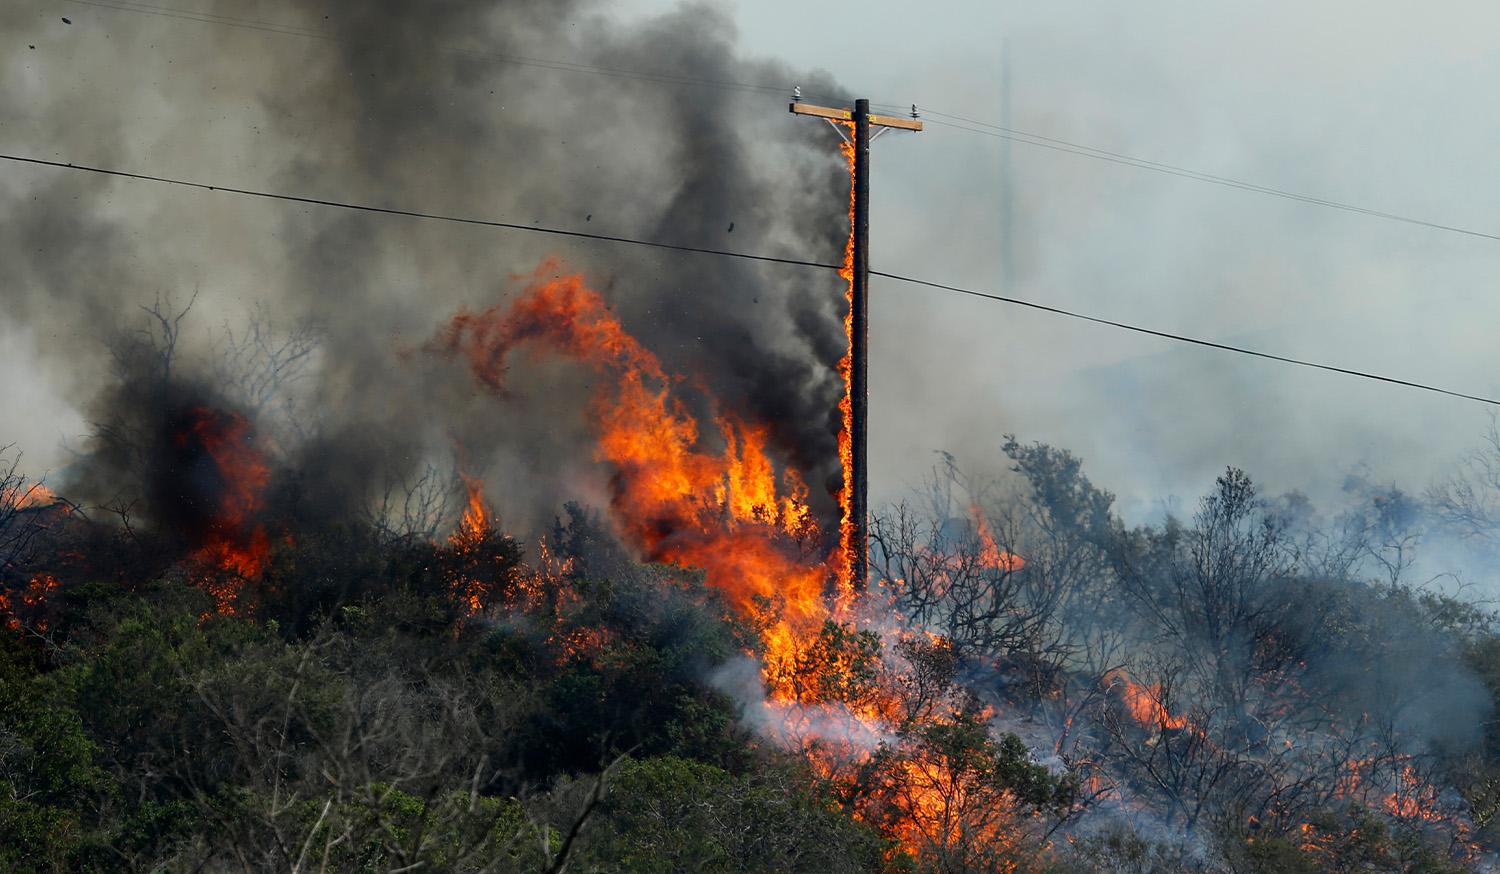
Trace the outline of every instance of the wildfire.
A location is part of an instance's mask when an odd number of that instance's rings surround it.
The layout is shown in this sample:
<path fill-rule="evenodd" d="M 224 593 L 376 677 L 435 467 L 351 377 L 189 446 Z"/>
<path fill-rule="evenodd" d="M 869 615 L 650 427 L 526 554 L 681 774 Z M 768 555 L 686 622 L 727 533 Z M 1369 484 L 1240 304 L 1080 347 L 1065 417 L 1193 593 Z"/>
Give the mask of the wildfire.
<path fill-rule="evenodd" d="M 492 516 L 483 495 L 483 482 L 478 478 L 461 474 L 466 493 L 466 504 L 456 529 L 448 538 L 449 546 L 461 557 L 471 564 L 479 558 L 480 550 L 493 531 Z M 449 581 L 450 589 L 467 616 L 472 616 L 483 610 L 491 594 L 487 585 L 474 574 L 458 569 Z"/>
<path fill-rule="evenodd" d="M 33 576 L 25 587 L 13 593 L 0 592 L 0 615 L 6 628 L 13 631 L 19 630 L 29 621 L 37 631 L 46 631 L 50 623 L 46 617 L 41 615 L 50 594 L 62 586 L 58 578 L 44 573 Z"/>
<path fill-rule="evenodd" d="M 1442 822 L 1446 819 L 1437 808 L 1437 789 L 1421 775 L 1415 767 L 1409 763 L 1402 766 L 1397 788 L 1384 799 L 1384 809 L 1394 816 L 1406 819 L 1418 819 L 1430 822 Z"/>
<path fill-rule="evenodd" d="M 889 784 L 881 794 L 888 806 L 886 829 L 904 848 L 920 852 L 923 848 L 943 852 L 965 847 L 984 847 L 988 854 L 999 855 L 1015 845 L 1014 826 L 1018 812 L 1015 800 L 1008 792 L 995 790 L 976 780 L 956 776 L 949 762 L 929 755 L 918 755 L 904 758 L 891 775 Z M 1014 864 L 992 859 L 998 873 L 1018 870 Z"/>
<path fill-rule="evenodd" d="M 611 511 L 623 534 L 648 560 L 703 569 L 706 583 L 722 591 L 736 611 L 763 621 L 768 654 L 773 661 L 816 633 L 830 613 L 824 590 L 829 571 L 826 561 L 806 562 L 796 545 L 817 535 L 806 502 L 806 485 L 795 471 L 785 470 L 779 478 L 767 447 L 769 429 L 726 413 L 713 422 L 725 449 L 717 453 L 700 448 L 700 425 L 673 390 L 682 382 L 666 373 L 657 357 L 628 334 L 597 293 L 586 287 L 580 275 L 559 275 L 556 262 L 542 263 L 519 300 L 478 313 L 459 312 L 438 340 L 438 347 L 465 356 L 476 378 L 495 391 L 502 391 L 506 358 L 524 345 L 566 356 L 599 375 L 588 414 L 598 437 L 596 457 L 611 468 Z"/>
<path fill-rule="evenodd" d="M 1136 683 L 1122 671 L 1115 671 L 1105 677 L 1107 683 L 1119 686 L 1126 709 L 1133 720 L 1145 727 L 1166 730 L 1183 730 L 1192 726 L 1187 716 L 1173 715 L 1165 704 L 1161 684 L 1147 686 Z"/>
<path fill-rule="evenodd" d="M 189 409 L 186 425 L 173 436 L 179 450 L 200 455 L 207 463 L 207 475 L 198 481 L 212 483 L 213 493 L 207 499 L 198 543 L 190 556 L 198 564 L 219 571 L 219 575 L 204 580 L 204 584 L 215 598 L 220 615 L 234 614 L 241 581 L 258 578 L 269 560 L 270 540 L 264 525 L 257 520 L 263 508 L 263 493 L 270 480 L 270 467 L 255 441 L 250 421 L 236 413 L 200 406 Z"/>
<path fill-rule="evenodd" d="M 854 276 L 855 196 L 854 175 L 855 169 L 854 124 L 844 123 L 848 134 L 841 143 L 841 152 L 846 162 L 851 181 L 848 208 L 849 231 L 839 273 L 845 284 L 846 305 L 844 327 L 847 340 L 846 351 L 836 366 L 845 390 L 839 402 L 841 425 L 838 436 L 838 450 L 842 474 L 842 486 L 838 497 L 841 513 L 838 554 L 838 576 L 844 598 L 851 597 L 865 581 L 855 581 L 856 531 L 853 502 L 854 494 L 854 469 L 852 453 L 853 429 L 853 392 L 852 381 L 854 326 L 853 308 Z"/>
<path fill-rule="evenodd" d="M 7 486 L 0 490 L 0 506 L 7 506 L 19 509 L 29 509 L 55 506 L 64 502 L 51 490 L 41 482 L 27 483 L 22 482 Z"/>
<path fill-rule="evenodd" d="M 595 458 L 610 470 L 610 512 L 622 537 L 647 560 L 703 570 L 705 583 L 723 593 L 729 605 L 759 629 L 767 720 L 782 743 L 806 754 L 815 771 L 853 793 L 862 792 L 859 771 L 880 754 L 888 776 L 872 808 L 856 815 L 871 818 L 911 852 L 961 842 L 982 808 L 992 842 L 1004 839 L 1014 804 L 960 781 L 949 761 L 907 749 L 896 726 L 910 717 L 900 696 L 901 680 L 886 663 L 871 669 L 864 659 L 879 661 L 880 635 L 858 630 L 851 620 L 879 609 L 858 599 L 863 581 L 855 579 L 855 517 L 853 503 L 851 353 L 846 351 L 836 367 L 844 385 L 838 446 L 843 473 L 837 543 L 826 557 L 808 557 L 805 545 L 822 541 L 807 504 L 807 486 L 797 470 L 775 464 L 767 425 L 722 412 L 705 429 L 689 411 L 679 390 L 697 383 L 667 372 L 658 358 L 628 333 L 597 293 L 549 259 L 538 267 L 517 299 L 479 312 L 459 311 L 431 345 L 463 359 L 479 382 L 499 394 L 506 390 L 506 364 L 521 350 L 571 359 L 596 375 L 587 415 L 596 436 Z M 489 523 L 476 483 L 469 482 L 469 508 L 449 543 L 458 549 Z M 1019 570 L 1024 560 L 1000 549 L 980 518 L 984 562 L 1003 571 Z M 852 305 L 853 257 L 853 189 L 850 185 L 851 233 L 840 272 Z M 563 641 L 565 652 L 587 654 L 599 642 L 575 631 Z M 889 617 L 866 616 L 866 627 L 887 627 Z M 855 150 L 847 144 L 842 152 L 852 171 Z M 845 329 L 852 342 L 853 313 L 845 311 Z M 706 388 L 699 388 L 714 410 L 722 409 Z M 485 595 L 468 593 L 476 611 Z M 947 718 L 933 713 L 928 723 L 942 725 Z"/>
<path fill-rule="evenodd" d="M 998 545 L 981 508 L 976 503 L 970 507 L 970 513 L 975 525 L 976 533 L 980 541 L 980 561 L 986 567 L 995 569 L 1005 573 L 1019 571 L 1027 564 L 1022 556 L 1002 549 Z"/>
<path fill-rule="evenodd" d="M 461 474 L 466 493 L 466 504 L 457 529 L 449 538 L 451 544 L 457 547 L 462 547 L 482 540 L 492 529 L 491 514 L 483 495 L 483 484 L 480 479 Z"/>
<path fill-rule="evenodd" d="M 1449 818 L 1439 808 L 1438 790 L 1408 756 L 1397 757 L 1397 763 L 1379 762 L 1374 758 L 1351 758 L 1344 763 L 1344 771 L 1335 784 L 1335 797 L 1375 804 L 1392 816 L 1402 819 L 1430 822 L 1448 822 Z"/>
<path fill-rule="evenodd" d="M 774 461 L 767 426 L 726 412 L 715 417 L 706 436 L 677 391 L 696 382 L 668 374 L 658 358 L 629 334 L 596 292 L 549 260 L 537 269 L 517 299 L 479 312 L 459 311 L 434 341 L 431 348 L 461 357 L 481 383 L 501 394 L 508 361 L 521 350 L 563 356 L 595 374 L 587 418 L 597 437 L 595 456 L 610 472 L 610 511 L 621 536 L 647 560 L 703 570 L 705 583 L 723 593 L 729 605 L 759 630 L 766 699 L 761 705 L 772 734 L 788 747 L 802 751 L 816 772 L 854 794 L 868 790 L 859 772 L 879 754 L 889 776 L 866 815 L 912 852 L 961 840 L 956 828 L 973 826 L 977 809 L 989 810 L 996 840 L 1011 804 L 956 781 L 951 762 L 907 749 L 898 726 L 913 717 L 900 693 L 906 682 L 879 633 L 859 628 L 888 628 L 890 615 L 852 584 L 848 396 L 842 405 L 847 424 L 839 444 L 845 465 L 844 515 L 832 554 L 809 558 L 805 546 L 822 540 L 800 474 Z M 469 481 L 469 508 L 449 544 L 459 550 L 490 523 L 476 482 Z M 590 634 L 571 631 L 558 638 L 565 653 L 585 657 L 601 645 Z M 991 559 L 997 567 L 1019 569 L 1022 560 L 996 549 Z M 930 725 L 943 725 L 953 718 L 934 711 L 923 718 Z M 925 643 L 931 649 L 949 645 L 939 636 Z M 486 596 L 479 592 L 469 603 L 477 609 Z M 848 380 L 848 356 L 839 369 Z M 709 394 L 709 408 L 722 409 Z"/>

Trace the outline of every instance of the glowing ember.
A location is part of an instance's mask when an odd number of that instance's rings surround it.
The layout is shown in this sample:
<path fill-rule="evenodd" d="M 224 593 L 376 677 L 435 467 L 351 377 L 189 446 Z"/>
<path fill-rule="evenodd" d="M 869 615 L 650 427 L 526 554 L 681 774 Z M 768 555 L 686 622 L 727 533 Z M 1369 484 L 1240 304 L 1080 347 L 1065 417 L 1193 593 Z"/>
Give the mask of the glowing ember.
<path fill-rule="evenodd" d="M 21 629 L 29 623 L 36 631 L 46 631 L 51 623 L 42 613 L 49 595 L 60 587 L 60 581 L 50 574 L 38 574 L 33 576 L 25 587 L 13 593 L 0 592 L 0 615 L 6 628 L 15 631 Z"/>

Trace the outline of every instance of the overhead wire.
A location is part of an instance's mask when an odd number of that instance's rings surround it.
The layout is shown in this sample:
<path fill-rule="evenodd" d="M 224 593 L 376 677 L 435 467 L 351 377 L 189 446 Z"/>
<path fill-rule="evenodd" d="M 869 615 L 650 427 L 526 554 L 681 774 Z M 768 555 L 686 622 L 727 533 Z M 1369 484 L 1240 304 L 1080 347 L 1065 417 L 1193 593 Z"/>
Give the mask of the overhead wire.
<path fill-rule="evenodd" d="M 708 248 L 528 224 L 450 215 L 409 209 L 380 206 L 198 182 L 148 174 L 0 153 L 0 160 L 227 194 L 426 220 L 438 221 L 647 247 L 666 250 L 829 270 L 841 269 L 838 264 Z M 1049 305 L 879 270 L 870 270 L 871 275 L 952 293 L 1000 302 L 1158 338 L 1414 389 L 1500 407 L 1500 400 L 1400 378 L 1285 356 L 1127 323 Z"/>
<path fill-rule="evenodd" d="M 878 270 L 870 269 L 870 275 L 945 291 L 1031 309 L 1168 340 L 1304 367 L 1431 392 L 1499 407 L 1500 400 L 1394 377 L 1270 353 L 1225 343 L 1187 336 L 1091 315 L 1050 305 Z"/>
<path fill-rule="evenodd" d="M 940 126 L 1122 165 L 1192 180 L 1398 222 L 1475 237 L 1500 241 L 1499 234 L 1393 213 L 1308 195 L 1140 158 L 1121 153 L 981 122 L 970 122 L 992 129 L 988 130 L 928 117 L 926 121 Z M 947 114 L 931 110 L 922 110 L 927 116 Z"/>
<path fill-rule="evenodd" d="M 836 264 L 648 240 L 527 224 L 427 212 L 228 186 L 17 155 L 0 154 L 0 160 L 83 172 L 131 180 L 152 182 L 212 192 L 221 192 L 244 196 L 418 219 L 488 227 L 575 238 L 635 245 L 644 247 L 796 266 L 830 269 L 839 269 Z"/>

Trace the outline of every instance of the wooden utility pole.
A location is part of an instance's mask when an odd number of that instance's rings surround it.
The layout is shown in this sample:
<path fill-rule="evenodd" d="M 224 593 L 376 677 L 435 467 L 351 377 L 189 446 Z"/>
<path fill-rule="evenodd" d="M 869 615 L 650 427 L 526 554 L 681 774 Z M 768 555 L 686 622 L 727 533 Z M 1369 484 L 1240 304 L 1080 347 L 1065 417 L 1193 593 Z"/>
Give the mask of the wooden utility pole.
<path fill-rule="evenodd" d="M 849 386 L 851 417 L 849 440 L 851 469 L 845 479 L 852 492 L 848 504 L 853 529 L 848 586 L 862 592 L 868 581 L 868 327 L 870 142 L 889 129 L 919 131 L 923 128 L 914 104 L 909 118 L 870 114 L 868 99 L 857 99 L 853 110 L 817 106 L 801 103 L 800 89 L 794 89 L 790 112 L 827 119 L 848 142 L 844 127 L 853 127 L 853 202 L 851 236 L 851 280 L 849 344 L 850 362 Z"/>
<path fill-rule="evenodd" d="M 868 582 L 868 300 L 869 164 L 870 128 L 868 99 L 858 99 L 855 104 L 852 233 L 851 328 L 849 339 L 851 366 L 849 387 L 851 408 L 850 458 L 852 495 L 850 504 L 854 528 L 850 566 L 851 584 L 855 591 L 862 591 Z"/>

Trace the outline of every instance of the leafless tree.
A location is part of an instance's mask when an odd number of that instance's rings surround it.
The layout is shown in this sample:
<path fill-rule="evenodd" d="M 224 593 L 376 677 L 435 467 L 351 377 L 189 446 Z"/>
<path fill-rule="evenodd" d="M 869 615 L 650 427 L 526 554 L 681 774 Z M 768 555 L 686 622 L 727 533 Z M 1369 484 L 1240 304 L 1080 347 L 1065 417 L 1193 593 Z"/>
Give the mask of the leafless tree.
<path fill-rule="evenodd" d="M 1215 491 L 1203 500 L 1190 528 L 1170 521 L 1163 531 L 1122 541 L 1115 551 L 1117 574 L 1130 602 L 1150 624 L 1156 643 L 1182 654 L 1182 662 L 1191 675 L 1184 679 L 1184 692 L 1223 703 L 1237 713 L 1245 714 L 1257 672 L 1269 667 L 1259 659 L 1279 654 L 1273 639 L 1283 620 L 1304 605 L 1282 583 L 1294 577 L 1293 553 L 1285 536 L 1284 521 L 1264 510 L 1247 475 L 1232 468 L 1218 479 Z"/>
<path fill-rule="evenodd" d="M 873 566 L 893 593 L 906 622 L 947 637 L 960 658 L 982 660 L 1010 674 L 1037 695 L 1058 685 L 1060 673 L 1083 643 L 1073 633 L 1086 625 L 1067 621 L 1088 602 L 1087 593 L 1101 584 L 1100 573 L 1109 569 L 1101 551 L 1090 547 L 1078 530 L 1066 530 L 1039 504 L 1023 498 L 993 510 L 985 505 L 990 486 L 964 477 L 947 455 L 928 485 L 930 511 L 920 512 L 903 502 L 872 520 Z"/>
<path fill-rule="evenodd" d="M 958 540 L 950 536 L 940 521 L 920 518 L 903 504 L 873 521 L 872 538 L 876 546 L 876 571 L 894 587 L 905 618 L 916 627 L 936 631 L 951 640 L 956 650 L 966 657 L 1006 658 L 1016 654 L 1045 652 L 1054 644 L 1043 639 L 1055 607 L 1055 594 L 1031 587 L 1024 571 L 1014 569 L 1009 558 L 990 563 L 985 549 L 973 535 Z"/>
<path fill-rule="evenodd" d="M 1416 563 L 1417 553 L 1425 534 L 1425 510 L 1420 501 L 1393 485 L 1379 485 L 1352 476 L 1346 490 L 1356 494 L 1360 502 L 1339 517 L 1336 527 L 1343 535 L 1346 548 L 1352 553 L 1353 560 L 1341 575 L 1367 574 L 1380 578 L 1390 586 L 1401 585 L 1406 572 Z"/>
<path fill-rule="evenodd" d="M 147 468 L 147 454 L 155 424 L 139 414 L 144 408 L 155 408 L 171 382 L 174 368 L 182 352 L 183 324 L 196 302 L 197 291 L 183 308 L 177 310 L 171 297 L 158 295 L 151 307 L 141 306 L 144 316 L 139 329 L 118 331 L 108 343 L 120 395 L 118 407 L 122 414 L 92 423 L 92 434 L 86 451 L 63 445 L 84 469 L 102 458 L 111 469 L 111 475 L 90 478 L 100 483 L 108 481 L 111 495 L 91 496 L 90 502 L 105 504 L 110 512 L 126 520 L 133 511 L 135 499 L 143 492 L 140 482 L 129 481 Z M 117 471 L 127 472 L 123 478 Z"/>
<path fill-rule="evenodd" d="M 455 471 L 444 472 L 429 462 L 420 471 L 404 477 L 388 476 L 382 490 L 365 512 L 367 520 L 380 537 L 389 541 L 406 540 L 434 540 L 445 525 L 452 525 L 457 506 L 456 499 L 458 478 Z"/>
<path fill-rule="evenodd" d="M 310 376 L 321 346 L 323 333 L 317 326 L 303 325 L 285 328 L 278 324 L 265 306 L 261 304 L 253 311 L 244 327 L 238 331 L 226 322 L 217 343 L 213 368 L 218 385 L 241 404 L 252 417 L 262 424 L 285 430 L 289 435 L 305 438 L 311 427 L 305 416 L 298 389 Z"/>
<path fill-rule="evenodd" d="M 55 501 L 42 482 L 33 480 L 21 470 L 21 454 L 14 451 L 14 444 L 0 446 L 0 586 L 30 564 L 38 538 L 48 527 L 49 512 Z"/>
<path fill-rule="evenodd" d="M 177 310 L 171 296 L 158 295 L 151 306 L 140 306 L 146 317 L 142 326 L 133 331 L 121 332 L 112 339 L 109 346 L 118 376 L 131 377 L 143 372 L 151 374 L 155 381 L 164 384 L 171 379 L 173 367 L 179 352 L 183 324 L 196 302 L 198 294 L 196 289 L 185 306 Z"/>
<path fill-rule="evenodd" d="M 1428 499 L 1438 517 L 1465 538 L 1482 542 L 1492 547 L 1500 546 L 1500 418 L 1492 417 L 1484 441 L 1485 445 L 1468 456 L 1459 472 L 1447 481 L 1436 485 L 1428 492 Z"/>

